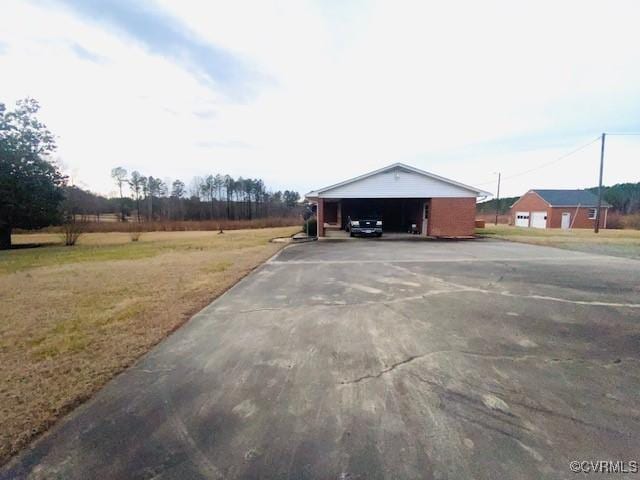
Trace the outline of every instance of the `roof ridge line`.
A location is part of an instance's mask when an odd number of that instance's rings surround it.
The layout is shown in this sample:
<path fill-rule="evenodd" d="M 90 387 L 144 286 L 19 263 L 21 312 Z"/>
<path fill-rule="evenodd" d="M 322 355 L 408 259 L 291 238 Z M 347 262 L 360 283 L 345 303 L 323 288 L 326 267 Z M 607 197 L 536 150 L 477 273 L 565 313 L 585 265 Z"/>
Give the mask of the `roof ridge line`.
<path fill-rule="evenodd" d="M 461 183 L 433 173 L 425 171 L 401 162 L 396 162 L 386 166 L 366 173 L 343 181 L 332 185 L 308 192 L 305 196 L 317 195 L 332 189 L 367 178 L 380 173 L 399 167 L 404 168 L 412 172 L 438 180 L 478 194 L 483 194 L 487 196 L 492 196 L 491 193 L 466 184 Z"/>

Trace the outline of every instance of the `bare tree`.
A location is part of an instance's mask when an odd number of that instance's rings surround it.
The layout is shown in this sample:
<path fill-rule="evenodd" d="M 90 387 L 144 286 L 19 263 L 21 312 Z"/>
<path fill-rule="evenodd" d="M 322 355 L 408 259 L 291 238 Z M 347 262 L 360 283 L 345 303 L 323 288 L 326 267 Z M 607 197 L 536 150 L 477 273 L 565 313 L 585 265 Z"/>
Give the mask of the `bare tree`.
<path fill-rule="evenodd" d="M 163 183 L 160 179 L 149 176 L 147 180 L 147 191 L 148 209 L 149 221 L 153 220 L 153 199 L 154 195 L 161 196 L 164 189 Z"/>
<path fill-rule="evenodd" d="M 226 201 L 227 219 L 231 219 L 231 214 L 230 209 L 231 201 L 233 196 L 233 192 L 235 187 L 235 182 L 233 178 L 229 175 L 225 175 L 224 180 L 224 184 L 226 195 Z"/>
<path fill-rule="evenodd" d="M 184 219 L 184 209 L 182 200 L 185 194 L 185 184 L 180 180 L 175 180 L 172 184 L 171 194 L 169 200 L 170 204 L 175 205 L 175 208 L 172 208 L 174 218 Z"/>
<path fill-rule="evenodd" d="M 204 180 L 202 186 L 201 186 L 204 197 L 210 204 L 210 211 L 209 218 L 213 220 L 214 214 L 214 201 L 216 193 L 216 189 L 215 178 L 213 175 L 208 175 Z"/>
<path fill-rule="evenodd" d="M 198 176 L 194 176 L 192 180 L 189 187 L 189 193 L 190 197 L 199 199 L 201 198 L 202 190 L 202 185 L 204 182 L 202 178 Z"/>
<path fill-rule="evenodd" d="M 140 196 L 142 192 L 144 185 L 145 181 L 145 177 L 141 175 L 138 171 L 133 171 L 130 178 L 129 183 L 132 192 L 136 201 L 137 221 L 140 222 Z"/>
<path fill-rule="evenodd" d="M 62 216 L 63 220 L 62 229 L 63 240 L 65 246 L 74 246 L 84 231 L 84 221 L 78 219 L 79 203 L 78 198 L 80 190 L 78 189 L 69 188 L 66 192 L 66 196 L 62 204 Z"/>
<path fill-rule="evenodd" d="M 71 216 L 65 218 L 62 227 L 63 238 L 65 246 L 74 246 L 84 231 L 84 222 L 77 220 Z"/>
<path fill-rule="evenodd" d="M 225 184 L 223 175 L 216 174 L 214 178 L 214 186 L 216 193 L 216 198 L 218 202 L 218 207 L 216 213 L 217 217 L 220 217 L 222 214 L 221 207 L 221 203 L 223 199 L 222 194 L 223 189 Z"/>
<path fill-rule="evenodd" d="M 127 170 L 122 167 L 116 167 L 111 170 L 111 176 L 114 180 L 119 189 L 120 199 L 121 221 L 125 221 L 124 200 L 122 188 L 123 184 L 127 181 Z"/>

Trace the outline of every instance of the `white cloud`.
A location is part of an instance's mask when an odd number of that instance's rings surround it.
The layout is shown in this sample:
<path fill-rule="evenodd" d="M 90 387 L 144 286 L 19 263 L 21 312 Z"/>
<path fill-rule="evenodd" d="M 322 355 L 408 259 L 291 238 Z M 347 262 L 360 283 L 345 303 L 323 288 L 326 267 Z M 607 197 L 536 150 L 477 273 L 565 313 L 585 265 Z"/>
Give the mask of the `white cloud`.
<path fill-rule="evenodd" d="M 97 191 L 110 192 L 109 170 L 119 164 L 157 176 L 188 179 L 210 172 L 262 177 L 272 188 L 292 188 L 305 191 L 400 160 L 470 184 L 490 182 L 494 171 L 504 172 L 504 195 L 513 195 L 534 187 L 582 187 L 596 184 L 598 151 L 596 144 L 574 156 L 524 176 L 509 177 L 554 159 L 606 130 L 640 130 L 640 51 L 640 31 L 636 27 L 640 4 L 630 1 L 600 2 L 360 2 L 332 4 L 321 2 L 213 2 L 161 0 L 156 6 L 186 25 L 196 36 L 250 64 L 264 76 L 255 96 L 244 101 L 233 100 L 172 59 L 151 52 L 133 39 L 54 4 L 32 4 L 11 0 L 0 6 L 6 27 L 0 52 L 1 88 L 7 102 L 29 95 L 41 100 L 45 121 L 59 137 L 59 155 L 80 180 Z M 608 142 L 606 182 L 639 181 L 640 137 L 612 137 Z"/>

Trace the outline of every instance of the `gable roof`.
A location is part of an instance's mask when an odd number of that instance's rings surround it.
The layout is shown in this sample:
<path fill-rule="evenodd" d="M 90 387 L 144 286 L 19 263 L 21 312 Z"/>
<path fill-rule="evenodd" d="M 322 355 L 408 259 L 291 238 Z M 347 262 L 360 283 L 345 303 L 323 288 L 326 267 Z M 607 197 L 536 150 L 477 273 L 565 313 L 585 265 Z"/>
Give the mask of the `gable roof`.
<path fill-rule="evenodd" d="M 491 192 L 487 192 L 465 184 L 460 183 L 453 180 L 430 173 L 402 163 L 397 162 L 377 170 L 372 171 L 367 173 L 320 189 L 309 192 L 304 196 L 308 198 L 314 198 L 320 196 L 324 193 L 337 188 L 366 179 L 373 176 L 390 171 L 398 169 L 424 176 L 468 191 L 476 194 L 476 196 L 492 196 Z"/>
<path fill-rule="evenodd" d="M 551 206 L 570 206 L 597 207 L 598 200 L 598 196 L 587 190 L 571 190 L 549 189 L 536 189 L 530 190 L 537 194 Z M 609 203 L 602 201 L 602 207 L 612 207 Z"/>

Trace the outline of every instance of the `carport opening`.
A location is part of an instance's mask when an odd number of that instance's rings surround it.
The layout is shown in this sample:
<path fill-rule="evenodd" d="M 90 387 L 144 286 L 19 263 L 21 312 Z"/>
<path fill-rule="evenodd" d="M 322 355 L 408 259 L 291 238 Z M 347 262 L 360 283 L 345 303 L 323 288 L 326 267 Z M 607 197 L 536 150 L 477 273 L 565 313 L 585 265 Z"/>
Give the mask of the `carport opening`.
<path fill-rule="evenodd" d="M 342 214 L 342 228 L 345 229 L 349 216 L 353 219 L 361 219 L 365 216 L 375 214 L 381 217 L 383 224 L 383 230 L 386 232 L 400 232 L 405 233 L 411 231 L 412 224 L 416 224 L 420 228 L 424 205 L 426 199 L 410 198 L 373 198 L 369 199 L 343 199 L 341 204 Z"/>

